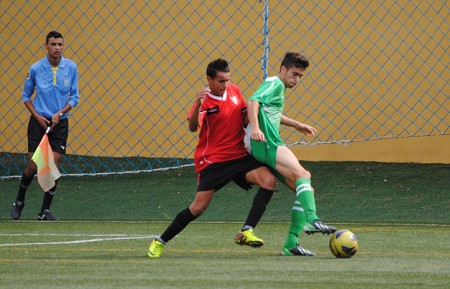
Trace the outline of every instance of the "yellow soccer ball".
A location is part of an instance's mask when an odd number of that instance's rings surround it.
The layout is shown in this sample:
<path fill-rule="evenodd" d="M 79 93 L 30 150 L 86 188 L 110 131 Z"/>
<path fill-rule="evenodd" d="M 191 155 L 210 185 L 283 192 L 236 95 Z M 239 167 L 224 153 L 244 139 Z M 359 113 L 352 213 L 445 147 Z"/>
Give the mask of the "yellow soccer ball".
<path fill-rule="evenodd" d="M 353 256 L 357 252 L 358 248 L 358 240 L 356 236 L 352 232 L 348 230 L 339 230 L 333 234 L 330 240 L 329 244 L 329 248 L 332 254 L 337 258 L 349 258 Z"/>

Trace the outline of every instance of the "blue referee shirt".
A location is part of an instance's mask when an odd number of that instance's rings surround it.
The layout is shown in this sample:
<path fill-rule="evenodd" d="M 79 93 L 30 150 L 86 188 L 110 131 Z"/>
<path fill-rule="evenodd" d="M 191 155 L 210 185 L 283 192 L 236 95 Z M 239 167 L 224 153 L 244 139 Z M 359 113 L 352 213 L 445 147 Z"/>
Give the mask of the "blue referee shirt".
<path fill-rule="evenodd" d="M 22 96 L 23 102 L 30 101 L 35 89 L 36 89 L 36 96 L 33 102 L 34 107 L 39 114 L 47 118 L 51 118 L 56 113 L 65 107 L 68 102 L 73 109 L 79 102 L 78 77 L 77 65 L 72 61 L 61 56 L 60 62 L 57 68 L 53 68 L 47 57 L 44 58 L 32 65 L 26 79 Z M 60 118 L 64 119 L 68 117 L 68 112 Z"/>

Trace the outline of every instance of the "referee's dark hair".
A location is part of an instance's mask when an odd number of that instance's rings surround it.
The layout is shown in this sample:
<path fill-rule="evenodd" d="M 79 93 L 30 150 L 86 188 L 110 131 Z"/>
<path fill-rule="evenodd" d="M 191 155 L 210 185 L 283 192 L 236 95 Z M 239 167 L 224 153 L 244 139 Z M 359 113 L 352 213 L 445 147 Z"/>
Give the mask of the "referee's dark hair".
<path fill-rule="evenodd" d="M 55 38 L 55 39 L 59 38 L 63 38 L 62 34 L 56 31 L 52 31 L 48 33 L 46 37 L 46 42 L 47 44 L 50 38 Z"/>

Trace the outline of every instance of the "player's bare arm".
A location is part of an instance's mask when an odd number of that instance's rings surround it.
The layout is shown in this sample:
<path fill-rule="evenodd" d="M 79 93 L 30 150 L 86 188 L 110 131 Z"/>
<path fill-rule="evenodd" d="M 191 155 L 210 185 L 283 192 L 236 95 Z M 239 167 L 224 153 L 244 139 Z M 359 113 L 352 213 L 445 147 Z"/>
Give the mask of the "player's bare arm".
<path fill-rule="evenodd" d="M 249 100 L 247 106 L 247 113 L 249 122 L 251 126 L 251 139 L 252 139 L 258 142 L 265 141 L 265 137 L 264 134 L 259 127 L 258 116 L 260 103 L 257 101 L 253 100 Z"/>
<path fill-rule="evenodd" d="M 249 122 L 247 111 L 246 111 L 242 114 L 243 122 L 243 127 L 246 128 L 248 126 Z"/>
<path fill-rule="evenodd" d="M 314 136 L 316 132 L 316 129 L 313 127 L 303 123 L 301 123 L 284 115 L 282 115 L 281 118 L 281 124 L 284 124 L 282 125 L 293 127 L 298 131 L 306 135 L 307 136 Z"/>
<path fill-rule="evenodd" d="M 190 118 L 189 119 L 189 130 L 192 132 L 196 132 L 199 126 L 199 123 L 200 109 L 206 97 L 211 91 L 208 87 L 206 87 L 199 91 L 196 96 L 196 105 L 194 110 Z"/>

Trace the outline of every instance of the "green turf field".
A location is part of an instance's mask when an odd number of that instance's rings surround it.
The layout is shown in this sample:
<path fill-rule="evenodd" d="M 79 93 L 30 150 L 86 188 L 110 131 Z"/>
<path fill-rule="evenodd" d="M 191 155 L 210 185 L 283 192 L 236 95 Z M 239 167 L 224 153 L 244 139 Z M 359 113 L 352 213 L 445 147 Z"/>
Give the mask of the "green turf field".
<path fill-rule="evenodd" d="M 302 244 L 317 253 L 318 257 L 284 257 L 278 256 L 288 225 L 279 223 L 263 223 L 258 228 L 258 233 L 266 240 L 266 245 L 257 249 L 239 246 L 233 243 L 233 237 L 240 225 L 225 223 L 194 223 L 168 245 L 162 258 L 150 259 L 146 257 L 146 250 L 151 236 L 162 231 L 166 224 L 151 222 L 67 222 L 51 223 L 23 222 L 2 224 L 0 255 L 1 276 L 0 288 L 301 288 L 448 288 L 450 269 L 450 232 L 447 226 L 384 226 L 340 224 L 339 227 L 351 229 L 359 238 L 360 249 L 352 259 L 335 259 L 328 250 L 328 235 L 302 236 Z"/>
<path fill-rule="evenodd" d="M 404 164 L 353 162 L 301 162 L 313 175 L 312 183 L 316 192 L 316 201 L 319 214 L 325 222 L 354 222 L 419 224 L 450 224 L 450 165 L 438 164 Z M 58 185 L 58 190 L 52 206 L 52 213 L 62 220 L 117 220 L 170 221 L 182 209 L 188 206 L 193 198 L 197 181 L 193 166 L 181 169 L 140 174 L 92 177 L 63 177 Z M 229 184 L 218 193 L 201 219 L 205 221 L 244 221 L 256 190 L 244 191 L 233 184 Z M 279 190 L 274 196 L 262 221 L 289 221 L 294 195 L 287 191 L 286 187 L 280 185 Z M 9 213 L 10 207 L 16 196 L 19 183 L 18 179 L 0 180 L 0 220 L 10 220 Z M 41 206 L 43 193 L 35 179 L 27 193 L 26 205 L 21 220 L 35 220 Z"/>
<path fill-rule="evenodd" d="M 10 221 L 9 210 L 16 194 L 18 179 L 1 181 L 0 226 L 0 288 L 436 288 L 447 288 L 450 283 L 450 165 L 445 165 L 310 162 L 303 164 L 312 172 L 319 215 L 325 221 L 342 229 L 350 229 L 358 236 L 360 249 L 352 259 L 335 259 L 328 250 L 329 235 L 301 236 L 301 245 L 317 253 L 318 257 L 278 257 L 287 232 L 293 196 L 283 187 L 277 192 L 256 231 L 267 242 L 262 248 L 256 249 L 235 245 L 233 240 L 248 212 L 255 190 L 245 192 L 231 184 L 219 192 L 205 214 L 169 243 L 162 258 L 154 260 L 146 257 L 146 251 L 152 237 L 161 233 L 179 210 L 188 206 L 192 199 L 196 181 L 192 168 L 145 174 L 99 177 L 67 177 L 62 179 L 51 211 L 63 221 L 52 223 L 34 222 L 41 205 L 42 194 L 35 181 L 30 188 L 21 221 Z"/>

